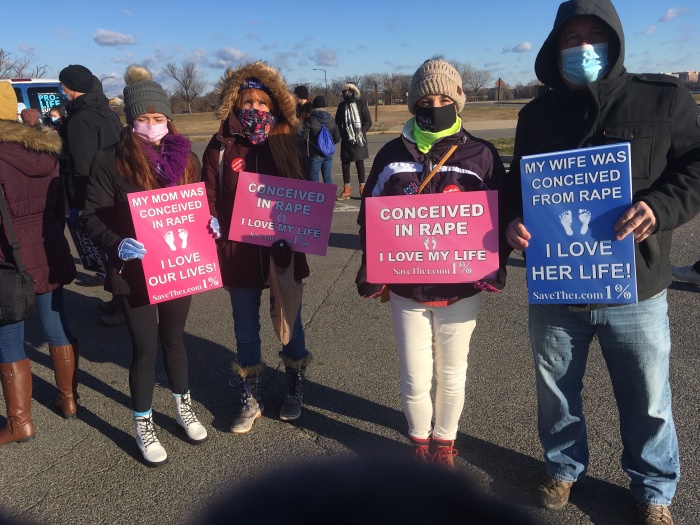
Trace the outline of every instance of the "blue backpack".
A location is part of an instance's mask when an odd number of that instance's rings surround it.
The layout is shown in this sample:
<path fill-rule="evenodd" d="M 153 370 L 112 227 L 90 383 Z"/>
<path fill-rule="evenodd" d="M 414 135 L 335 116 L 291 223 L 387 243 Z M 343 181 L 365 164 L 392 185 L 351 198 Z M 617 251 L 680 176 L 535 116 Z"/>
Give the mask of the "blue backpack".
<path fill-rule="evenodd" d="M 323 124 L 321 124 L 321 129 L 319 133 L 317 138 L 317 142 L 316 146 L 319 152 L 325 157 L 331 156 L 335 153 L 335 148 L 332 136 L 327 127 Z"/>

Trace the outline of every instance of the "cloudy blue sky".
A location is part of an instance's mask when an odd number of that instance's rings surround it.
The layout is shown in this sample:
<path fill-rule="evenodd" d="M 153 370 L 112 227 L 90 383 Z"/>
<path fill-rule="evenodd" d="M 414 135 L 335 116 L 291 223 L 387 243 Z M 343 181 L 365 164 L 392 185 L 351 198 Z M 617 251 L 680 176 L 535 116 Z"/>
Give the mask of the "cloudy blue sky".
<path fill-rule="evenodd" d="M 376 1 L 301 2 L 290 0 L 199 2 L 175 0 L 115 0 L 111 2 L 75 0 L 69 3 L 33 0 L 19 17 L 5 23 L 0 37 L 0 47 L 16 55 L 32 54 L 36 63 L 49 65 L 47 77 L 55 78 L 66 64 L 81 63 L 105 80 L 105 91 L 110 95 L 120 94 L 123 85 L 122 74 L 127 65 L 137 62 L 148 66 L 167 88 L 171 82 L 161 73 L 165 63 L 195 60 L 211 89 L 226 67 L 261 58 L 280 68 L 288 83 L 324 83 L 324 68 L 329 81 L 368 73 L 393 72 L 412 74 L 422 61 L 435 55 L 471 64 L 475 68 L 489 70 L 494 78 L 500 77 L 510 84 L 534 80 L 533 65 L 537 51 L 550 30 L 559 2 L 542 0 L 498 1 L 444 0 L 440 2 Z M 649 72 L 700 71 L 700 6 L 696 0 L 670 3 L 664 0 L 614 0 L 626 32 L 627 70 Z"/>

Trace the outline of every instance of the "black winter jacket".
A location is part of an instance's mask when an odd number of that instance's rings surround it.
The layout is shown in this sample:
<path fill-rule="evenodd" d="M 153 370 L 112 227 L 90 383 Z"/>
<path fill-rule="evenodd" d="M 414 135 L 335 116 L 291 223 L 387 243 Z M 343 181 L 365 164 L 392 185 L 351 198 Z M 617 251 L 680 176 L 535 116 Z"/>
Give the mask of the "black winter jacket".
<path fill-rule="evenodd" d="M 149 304 L 149 300 L 142 263 L 139 259 L 123 261 L 118 257 L 118 246 L 125 237 L 136 238 L 128 200 L 128 193 L 144 191 L 141 187 L 127 182 L 118 172 L 116 155 L 117 143 L 96 153 L 91 168 L 85 210 L 83 217 L 87 231 L 96 245 L 106 255 L 108 276 L 112 293 L 119 296 L 126 296 L 133 307 Z M 199 161 L 195 154 L 191 154 L 199 167 Z"/>
<path fill-rule="evenodd" d="M 346 164 L 362 160 L 369 158 L 369 153 L 366 141 L 366 135 L 372 125 L 372 119 L 367 104 L 364 100 L 355 97 L 353 100 L 357 105 L 359 116 L 360 116 L 362 133 L 365 139 L 365 144 L 360 146 L 352 144 L 349 139 L 345 119 L 345 109 L 348 102 L 344 101 L 340 102 L 335 115 L 335 121 L 340 131 L 341 137 L 341 163 Z"/>
<path fill-rule="evenodd" d="M 90 172 L 90 165 L 97 151 L 117 142 L 122 128 L 121 122 L 115 113 L 110 110 L 106 97 L 100 93 L 88 93 L 74 99 L 66 107 L 67 117 L 60 129 L 60 133 L 64 143 L 65 166 L 62 171 L 65 179 L 68 201 L 70 206 L 79 210 L 84 210 L 87 185 Z"/>
<path fill-rule="evenodd" d="M 305 146 L 307 156 L 313 155 L 324 156 L 316 146 L 318 142 L 318 136 L 321 130 L 322 125 L 325 125 L 333 139 L 333 143 L 336 144 L 341 140 L 340 132 L 334 120 L 326 110 L 316 109 L 310 115 L 304 122 L 302 126 L 301 133 L 302 142 Z"/>
<path fill-rule="evenodd" d="M 363 257 L 361 264 L 365 265 L 366 234 L 365 215 L 365 198 L 370 197 L 405 195 L 404 189 L 413 183 L 419 186 L 454 143 L 460 144 L 457 149 L 423 190 L 424 194 L 442 193 L 447 186 L 457 186 L 460 191 L 499 190 L 506 172 L 495 147 L 487 141 L 476 138 L 463 129 L 451 136 L 441 139 L 433 145 L 427 154 L 420 154 L 413 139 L 412 118 L 404 128 L 402 136 L 387 143 L 376 156 L 364 190 L 358 220 Z M 470 283 L 449 284 L 388 284 L 389 289 L 398 295 L 420 302 L 447 301 L 463 299 L 477 294 L 480 290 Z M 504 285 L 505 275 L 504 271 L 501 276 Z M 362 267 L 357 277 L 363 273 Z"/>
<path fill-rule="evenodd" d="M 506 196 L 510 198 L 508 222 L 522 215 L 520 176 L 520 157 L 528 155 L 623 142 L 631 142 L 633 202 L 643 201 L 651 207 L 657 219 L 657 232 L 636 246 L 636 269 L 639 300 L 647 299 L 664 290 L 671 282 L 670 252 L 673 229 L 690 220 L 700 211 L 700 111 L 685 86 L 675 78 L 670 76 L 626 73 L 624 66 L 624 36 L 620 22 L 609 0 L 581 0 L 562 4 L 553 29 L 538 55 L 535 66 L 537 77 L 552 89 L 528 104 L 520 112 L 516 135 L 514 157 L 506 184 Z M 578 15 L 596 15 L 611 27 L 615 36 L 609 44 L 610 71 L 604 79 L 588 84 L 584 90 L 569 90 L 562 80 L 557 60 L 559 32 L 568 19 Z"/>

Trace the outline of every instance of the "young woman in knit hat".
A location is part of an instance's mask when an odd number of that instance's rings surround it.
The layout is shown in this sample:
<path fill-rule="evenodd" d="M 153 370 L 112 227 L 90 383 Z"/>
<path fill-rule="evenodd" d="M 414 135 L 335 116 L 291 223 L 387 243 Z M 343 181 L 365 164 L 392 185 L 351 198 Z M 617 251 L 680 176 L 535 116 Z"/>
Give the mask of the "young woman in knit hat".
<path fill-rule="evenodd" d="M 220 129 L 212 138 L 204 152 L 202 177 L 206 185 L 211 214 L 219 220 L 221 235 L 219 256 L 223 282 L 230 294 L 237 351 L 237 361 L 234 370 L 237 377 L 240 399 L 231 427 L 233 433 L 242 434 L 250 431 L 255 420 L 261 416 L 264 408 L 260 395 L 260 376 L 265 367 L 261 355 L 260 320 L 261 294 L 267 286 L 270 262 L 270 248 L 262 246 L 228 240 L 232 213 L 240 171 L 245 171 L 293 179 L 305 178 L 297 136 L 296 101 L 277 70 L 262 60 L 227 70 L 217 86 L 220 102 L 217 115 L 221 120 Z M 306 347 L 300 309 L 294 324 L 291 340 L 283 346 L 280 355 L 285 366 L 287 381 L 280 419 L 287 421 L 296 419 L 301 415 L 302 385 L 311 354 Z M 294 279 L 300 282 L 310 274 L 305 254 L 294 252 Z"/>
<path fill-rule="evenodd" d="M 486 283 L 425 284 L 417 283 L 388 285 L 394 330 L 399 355 L 401 399 L 416 457 L 454 468 L 453 457 L 456 453 L 454 443 L 464 403 L 467 362 L 470 340 L 481 305 L 480 289 L 498 290 L 504 284 L 493 281 Z M 498 189 L 505 172 L 497 151 L 490 143 L 474 137 L 463 129 L 459 113 L 463 109 L 465 98 L 459 73 L 444 59 L 430 59 L 421 65 L 412 78 L 407 102 L 410 112 L 415 115 L 404 126 L 402 136 L 387 143 L 376 156 L 363 195 L 358 220 L 363 251 L 366 245 L 365 198 L 417 194 L 421 185 L 439 162 L 445 158 L 445 162 L 423 189 L 422 193 L 438 194 L 447 192 Z M 375 297 L 382 291 L 383 285 L 367 282 L 365 253 L 356 281 L 359 294 L 365 297 Z M 435 366 L 436 390 L 434 409 L 430 394 L 433 376 Z M 499 272 L 499 278 L 504 279 L 504 272 Z"/>
<path fill-rule="evenodd" d="M 64 304 L 63 286 L 72 282 L 76 275 L 76 269 L 64 231 L 63 191 L 59 183 L 59 159 L 63 143 L 56 133 L 39 130 L 16 122 L 17 99 L 10 82 L 0 82 L 0 181 L 10 220 L 0 225 L 0 262 L 15 264 L 16 258 L 10 245 L 8 232 L 10 225 L 19 246 L 19 258 L 34 282 L 36 307 L 41 326 L 49 345 L 49 352 L 59 393 L 55 406 L 64 418 L 75 418 L 77 411 L 78 348 L 67 323 Z M 30 362 L 25 353 L 24 321 L 9 323 L 5 321 L 0 324 L 0 380 L 7 408 L 6 423 L 0 430 L 0 446 L 9 443 L 34 439 L 35 431 L 31 415 L 32 381 Z"/>
<path fill-rule="evenodd" d="M 184 430 L 187 440 L 193 444 L 203 444 L 209 436 L 195 416 L 189 389 L 187 359 L 183 341 L 183 334 L 192 296 L 180 297 L 153 305 L 149 303 L 141 259 L 148 256 L 148 247 L 136 240 L 128 202 L 128 193 L 183 185 L 200 181 L 201 168 L 198 159 L 190 150 L 190 141 L 177 132 L 172 122 L 172 113 L 168 97 L 160 85 L 152 81 L 150 71 L 140 66 L 130 66 L 125 72 L 124 107 L 127 126 L 123 129 L 118 143 L 101 150 L 96 154 L 91 167 L 84 218 L 86 227 L 94 242 L 108 257 L 108 273 L 113 293 L 124 298 L 125 316 L 131 338 L 133 350 L 129 381 L 133 405 L 136 441 L 147 466 L 160 466 L 168 461 L 167 453 L 156 437 L 152 416 L 152 403 L 155 381 L 155 365 L 157 354 L 157 343 L 160 338 L 166 370 L 172 393 L 177 424 Z"/>

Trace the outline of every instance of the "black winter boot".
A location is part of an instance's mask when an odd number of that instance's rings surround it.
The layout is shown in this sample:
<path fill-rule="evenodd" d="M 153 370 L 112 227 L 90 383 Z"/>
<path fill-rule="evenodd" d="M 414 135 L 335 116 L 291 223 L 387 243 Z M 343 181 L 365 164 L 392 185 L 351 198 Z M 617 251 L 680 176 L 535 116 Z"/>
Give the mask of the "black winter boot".
<path fill-rule="evenodd" d="M 302 389 L 307 366 L 312 361 L 312 354 L 308 352 L 307 356 L 295 361 L 288 358 L 280 354 L 285 367 L 286 377 L 286 391 L 280 413 L 280 420 L 285 421 L 292 421 L 300 418 L 303 393 Z"/>

